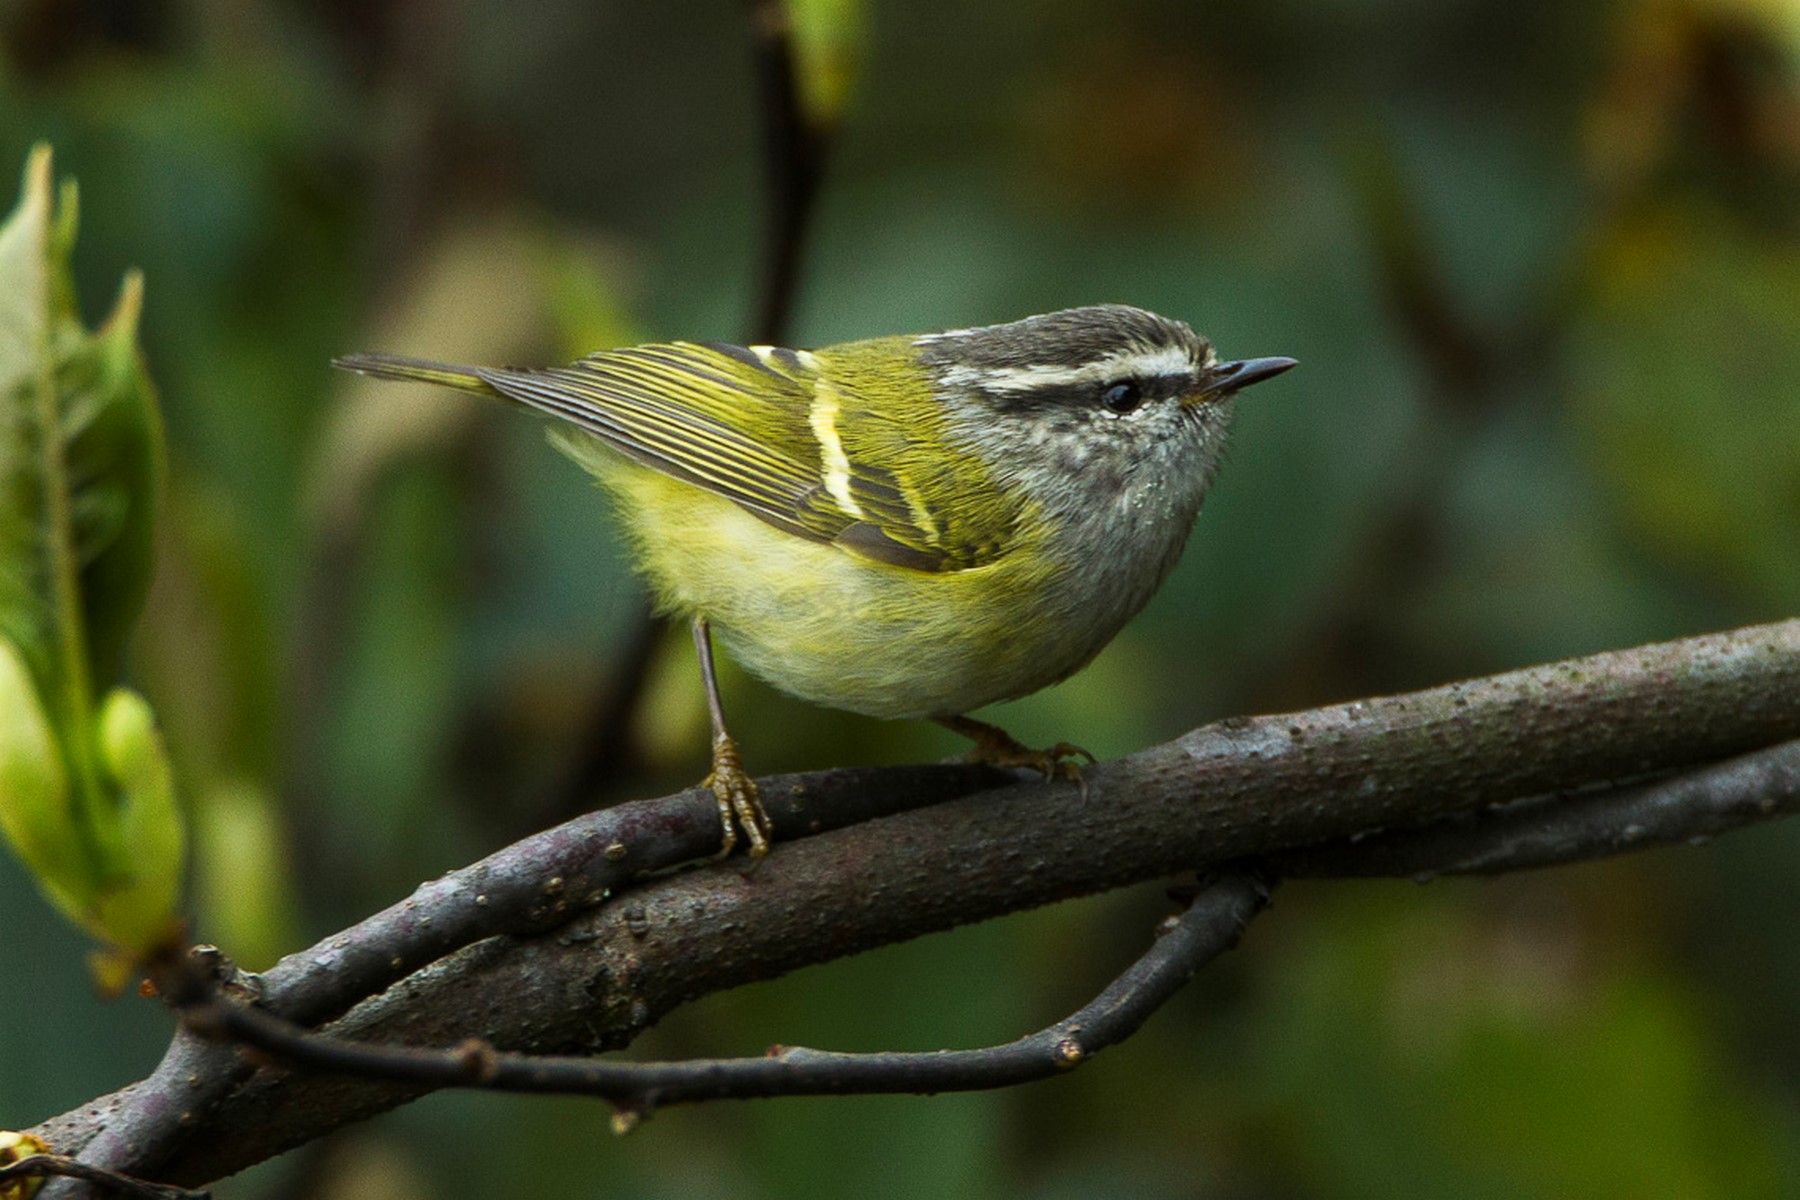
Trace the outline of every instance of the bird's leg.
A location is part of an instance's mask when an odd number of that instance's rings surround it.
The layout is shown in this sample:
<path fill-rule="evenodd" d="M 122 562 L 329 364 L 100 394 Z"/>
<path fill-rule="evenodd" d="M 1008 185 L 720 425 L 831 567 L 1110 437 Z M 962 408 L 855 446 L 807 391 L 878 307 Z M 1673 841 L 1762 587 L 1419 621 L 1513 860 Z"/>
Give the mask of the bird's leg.
<path fill-rule="evenodd" d="M 713 735 L 711 771 L 704 782 L 716 798 L 723 831 L 722 845 L 717 857 L 724 858 L 737 846 L 740 827 L 749 842 L 748 856 L 755 861 L 767 854 L 771 843 L 770 823 L 755 782 L 744 770 L 735 742 L 726 729 L 717 682 L 708 621 L 696 615 L 692 621 L 692 630 L 706 693 Z"/>
<path fill-rule="evenodd" d="M 1068 760 L 1079 757 L 1091 764 L 1097 760 L 1089 751 L 1065 741 L 1044 750 L 1031 750 L 999 727 L 963 715 L 932 718 L 940 725 L 972 740 L 975 744 L 965 757 L 965 761 L 1007 768 L 1028 768 L 1041 772 L 1046 779 L 1064 778 L 1085 787 L 1079 765 Z"/>

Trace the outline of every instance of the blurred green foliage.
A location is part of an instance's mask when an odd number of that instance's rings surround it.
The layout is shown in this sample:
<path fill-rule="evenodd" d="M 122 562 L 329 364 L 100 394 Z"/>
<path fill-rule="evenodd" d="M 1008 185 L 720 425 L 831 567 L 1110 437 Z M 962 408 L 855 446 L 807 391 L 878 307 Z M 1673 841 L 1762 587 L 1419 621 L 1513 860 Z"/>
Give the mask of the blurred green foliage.
<path fill-rule="evenodd" d="M 1021 737 L 1121 753 L 1228 713 L 1299 706 L 1792 614 L 1800 600 L 1800 19 L 1794 0 L 1616 0 L 1608 5 L 1217 0 L 877 0 L 813 5 L 829 70 L 861 65 L 840 117 L 791 334 L 798 344 L 994 320 L 1109 299 L 1187 319 L 1232 355 L 1292 354 L 1303 366 L 1246 402 L 1232 458 L 1170 586 L 1086 673 L 995 714 Z M 142 334 L 165 398 L 172 471 L 157 574 L 128 677 L 157 707 L 193 818 L 196 930 L 256 968 L 593 796 L 569 786 L 633 635 L 638 597 L 596 493 L 518 414 L 333 375 L 332 354 L 379 349 L 476 361 L 543 361 L 638 337 L 744 335 L 764 222 L 746 5 L 730 0 L 328 0 L 16 0 L 0 7 L 0 164 L 46 139 L 85 188 L 78 293 L 97 296 L 136 263 L 154 291 Z M 536 1191 L 576 1196 L 1800 1196 L 1800 832 L 1766 827 L 1712 846 L 1493 882 L 1298 887 L 1168 1013 L 1076 1076 L 993 1096 L 776 1102 L 667 1112 L 621 1143 L 586 1104 L 444 1095 L 219 1188 L 226 1197 L 294 1187 L 339 1196 L 516 1193 L 524 1160 Z M 646 1054 L 745 1053 L 773 1041 L 873 1048 L 1001 1041 L 1077 1007 L 1141 946 L 1165 902 L 1150 888 L 931 938 L 702 1002 L 652 1033 Z M 21 1127 L 143 1074 L 168 1035 L 152 1005 L 97 1003 L 64 934 L 4 858 L 0 902 L 10 969 L 0 980 L 0 1127 Z M 960 748 L 936 729 L 815 712 L 729 672 L 733 724 L 755 771 L 942 756 Z M 681 634 L 656 641 L 628 752 L 603 763 L 607 795 L 653 794 L 697 779 L 706 754 L 690 652 Z"/>
<path fill-rule="evenodd" d="M 78 222 L 75 186 L 66 182 L 55 196 L 49 147 L 37 146 L 28 157 L 19 204 L 0 229 L 0 563 L 0 832 L 30 870 L 42 891 L 71 919 L 129 956 L 167 945 L 179 935 L 178 904 L 186 839 L 166 755 L 147 702 L 134 691 L 117 686 L 125 643 L 148 591 L 164 454 L 160 413 L 136 343 L 142 303 L 142 277 L 128 275 L 112 314 L 92 333 L 79 321 L 70 268 Z"/>

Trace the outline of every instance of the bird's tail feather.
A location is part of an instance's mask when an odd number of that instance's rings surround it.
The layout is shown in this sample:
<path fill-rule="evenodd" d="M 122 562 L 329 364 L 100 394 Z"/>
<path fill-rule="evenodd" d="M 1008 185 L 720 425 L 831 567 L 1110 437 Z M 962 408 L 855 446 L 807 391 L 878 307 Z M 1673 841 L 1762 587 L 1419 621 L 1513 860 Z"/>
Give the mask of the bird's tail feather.
<path fill-rule="evenodd" d="M 477 368 L 382 354 L 356 354 L 334 359 L 333 366 L 382 380 L 423 382 L 498 397 L 503 395 L 479 374 Z"/>

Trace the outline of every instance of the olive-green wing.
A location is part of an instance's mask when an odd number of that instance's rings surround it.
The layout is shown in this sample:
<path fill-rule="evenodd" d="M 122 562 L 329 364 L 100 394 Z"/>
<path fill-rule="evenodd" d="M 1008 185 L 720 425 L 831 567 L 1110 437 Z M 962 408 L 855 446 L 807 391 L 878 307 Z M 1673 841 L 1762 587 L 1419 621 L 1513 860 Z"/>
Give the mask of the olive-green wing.
<path fill-rule="evenodd" d="M 806 352 L 775 348 L 677 342 L 601 352 L 564 367 L 535 370 L 474 370 L 480 379 L 505 396 L 568 421 L 641 464 L 725 497 L 778 529 L 893 565 L 931 572 L 973 567 L 991 556 L 991 548 L 945 537 L 945 527 L 902 487 L 892 464 L 844 455 L 846 440 L 835 433 L 835 426 L 857 422 L 867 401 L 839 381 L 822 380 L 818 359 Z"/>
<path fill-rule="evenodd" d="M 891 565 L 931 572 L 966 569 L 992 560 L 1008 542 L 1018 510 L 988 490 L 983 466 L 946 446 L 942 428 L 914 429 L 901 412 L 920 413 L 891 392 L 925 382 L 904 377 L 912 365 L 904 338 L 859 344 L 864 371 L 824 378 L 820 355 L 780 348 L 675 342 L 599 352 L 562 368 L 526 369 L 467 367 L 380 355 L 355 355 L 337 364 L 378 378 L 427 382 L 496 395 L 563 419 L 633 461 L 725 497 L 777 529 Z M 920 492 L 927 488 L 941 503 L 929 504 Z"/>
<path fill-rule="evenodd" d="M 710 347 L 677 343 L 602 352 L 565 367 L 527 370 L 476 368 L 474 374 L 504 396 L 569 422 L 633 460 L 726 497 L 779 528 L 800 536 L 829 542 L 844 522 L 839 515 L 811 501 L 821 489 L 821 467 L 805 419 L 811 390 L 798 379 L 746 363 Z"/>

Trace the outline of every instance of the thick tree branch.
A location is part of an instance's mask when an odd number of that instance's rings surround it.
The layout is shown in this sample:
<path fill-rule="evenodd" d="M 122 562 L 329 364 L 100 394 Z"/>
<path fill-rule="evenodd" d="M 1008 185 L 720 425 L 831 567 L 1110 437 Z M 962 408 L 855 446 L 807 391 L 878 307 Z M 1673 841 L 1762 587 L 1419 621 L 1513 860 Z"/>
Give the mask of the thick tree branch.
<path fill-rule="evenodd" d="M 1185 913 L 1166 919 L 1150 949 L 1091 1003 L 1061 1022 L 1003 1045 L 961 1051 L 844 1053 L 778 1045 L 762 1057 L 628 1064 L 596 1057 L 505 1055 L 477 1040 L 444 1051 L 317 1036 L 258 1008 L 231 1001 L 201 978 L 180 1010 L 188 1023 L 271 1054 L 281 1064 L 399 1084 L 582 1095 L 607 1099 L 619 1108 L 614 1124 L 624 1129 L 655 1107 L 701 1100 L 802 1095 L 946 1092 L 1004 1087 L 1064 1073 L 1132 1034 L 1206 963 L 1231 947 L 1269 898 L 1269 885 L 1260 873 L 1240 870 L 1220 874 L 1192 892 Z M 1411 876 L 1421 881 L 1448 873 L 1494 873 L 1580 861 L 1663 844 L 1694 841 L 1800 810 L 1800 739 L 1646 785 L 1609 788 L 1591 794 L 1526 801 L 1438 822 L 1425 828 L 1332 843 L 1272 857 L 1268 866 L 1289 876 Z"/>
<path fill-rule="evenodd" d="M 628 1128 L 652 1108 L 698 1100 L 887 1092 L 933 1093 L 1005 1087 L 1062 1073 L 1131 1035 L 1200 968 L 1235 943 L 1250 920 L 1266 906 L 1270 889 L 1261 873 L 1237 870 L 1212 878 L 1190 895 L 1185 913 L 1166 920 L 1151 948 L 1087 1007 L 1047 1028 L 1003 1045 L 961 1051 L 844 1053 L 778 1045 L 761 1057 L 628 1064 L 600 1058 L 501 1054 L 479 1039 L 445 1050 L 373 1043 L 313 1034 L 262 1009 L 227 998 L 200 972 L 189 968 L 178 1008 L 187 1024 L 271 1054 L 281 1064 L 394 1084 L 585 1095 L 613 1102 L 616 1128 Z M 1800 739 L 1652 783 L 1521 802 L 1441 820 L 1423 828 L 1355 838 L 1270 856 L 1266 868 L 1286 876 L 1410 876 L 1421 882 L 1445 873 L 1493 873 L 1579 861 L 1664 844 L 1695 841 L 1800 810 Z"/>
<path fill-rule="evenodd" d="M 551 1053 L 618 1047 L 670 1009 L 707 993 L 937 929 L 1219 861 L 1283 850 L 1551 792 L 1667 773 L 1800 736 L 1800 622 L 1789 621 L 1280 717 L 1229 720 L 1087 773 L 1088 799 L 1066 784 L 1025 783 L 782 846 L 751 875 L 730 864 L 653 881 L 575 919 L 551 936 L 488 938 L 413 974 L 349 1012 L 333 1030 L 339 1036 L 444 1046 L 477 1034 L 504 1048 Z M 37 1132 L 64 1150 L 85 1146 L 84 1159 L 177 1182 L 211 1180 L 415 1094 L 389 1085 L 263 1070 L 196 1109 L 192 1088 L 161 1070 L 150 1081 L 51 1122 Z M 710 820 L 699 812 L 677 817 L 689 797 L 645 804 L 622 843 L 630 862 L 647 861 L 643 838 L 660 823 Z M 206 1132 L 183 1143 L 166 1126 L 139 1122 L 144 1113 L 189 1114 Z M 111 1115 L 114 1129 L 156 1130 L 153 1140 L 127 1136 L 101 1146 L 93 1134 Z M 337 939 L 299 959 L 331 959 Z"/>
<path fill-rule="evenodd" d="M 713 854 L 720 835 L 715 801 L 710 792 L 694 789 L 678 795 L 601 810 L 519 841 L 487 858 L 422 885 L 406 899 L 243 983 L 268 1009 L 309 1026 L 329 1020 L 424 966 L 486 937 L 548 931 L 648 873 Z M 81 1147 L 90 1161 L 144 1167 L 144 1148 L 174 1145 L 212 1107 L 255 1071 L 229 1046 L 199 1038 L 181 1030 L 151 1077 L 133 1089 L 101 1099 L 81 1110 L 87 1118 L 45 1140 L 58 1147 Z M 762 791 L 778 839 L 788 840 L 896 811 L 953 798 L 1007 781 L 1008 775 L 983 767 L 948 765 L 830 771 L 762 780 Z"/>

